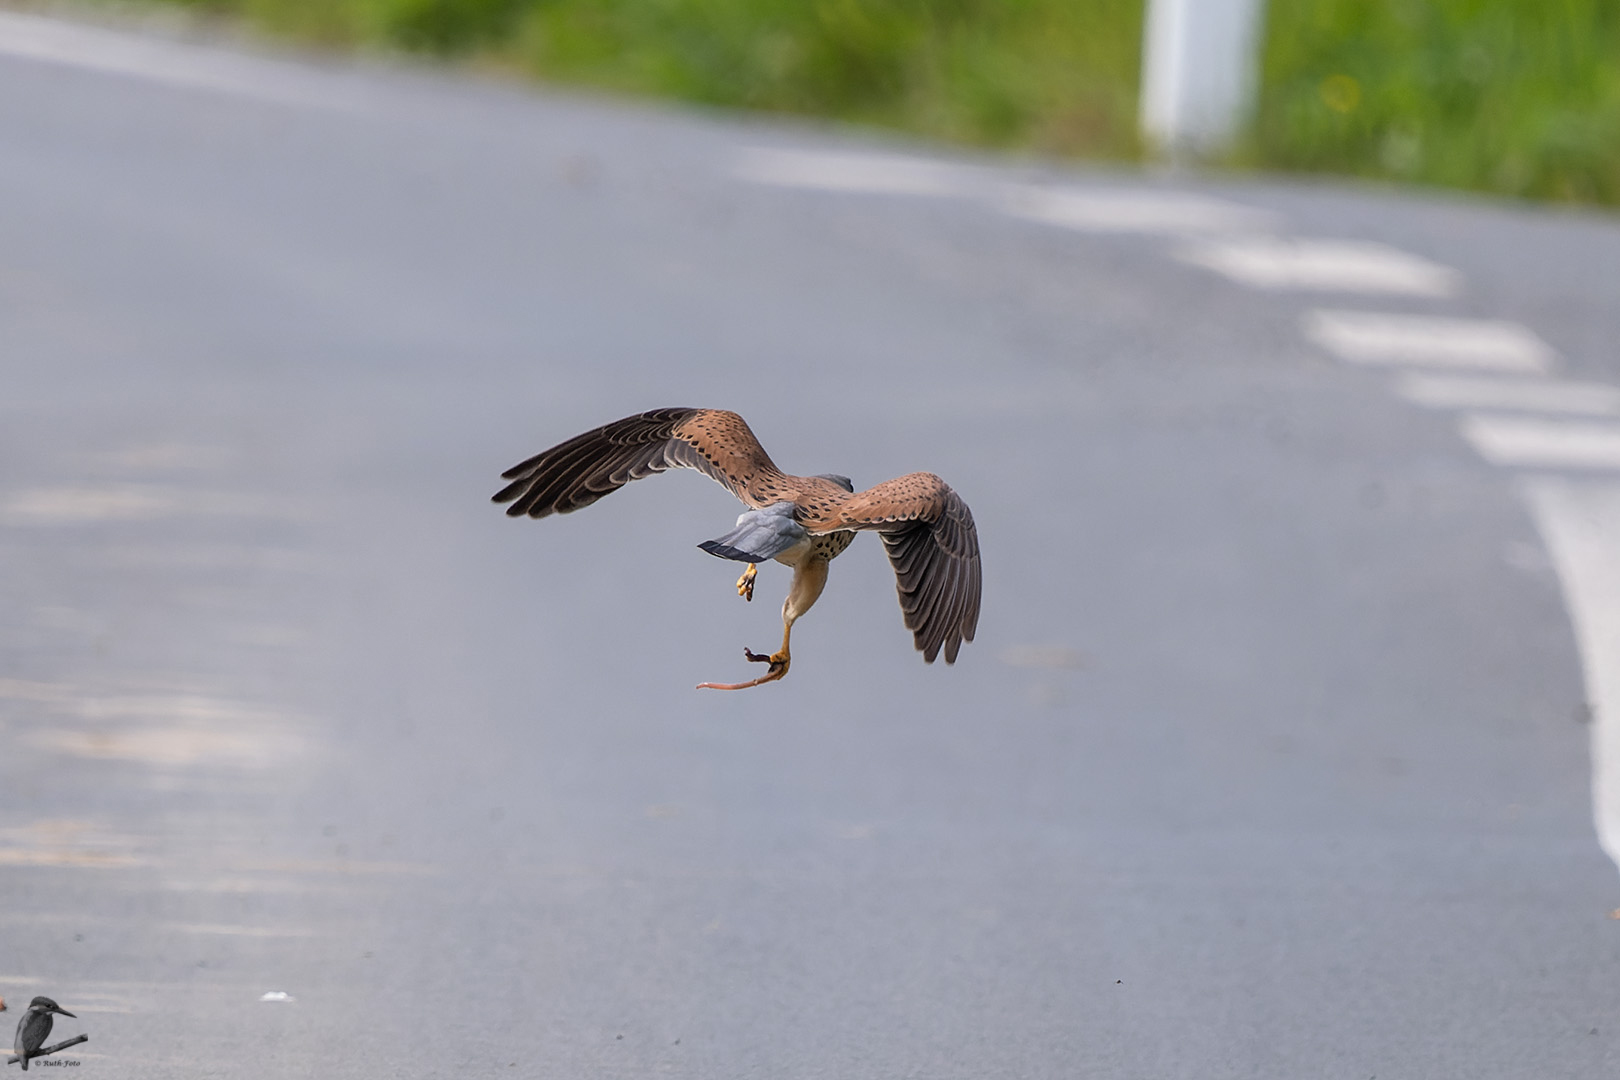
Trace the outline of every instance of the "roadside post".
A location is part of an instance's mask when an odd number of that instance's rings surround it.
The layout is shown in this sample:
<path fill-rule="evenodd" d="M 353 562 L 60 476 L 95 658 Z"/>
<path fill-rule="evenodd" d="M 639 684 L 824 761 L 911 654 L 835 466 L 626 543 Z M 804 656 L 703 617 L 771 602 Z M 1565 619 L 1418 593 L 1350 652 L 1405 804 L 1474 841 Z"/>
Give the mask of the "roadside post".
<path fill-rule="evenodd" d="M 1155 152 L 1174 161 L 1206 156 L 1224 149 L 1242 128 L 1253 102 L 1258 81 L 1258 55 L 1265 0 L 1148 0 L 1144 29 L 1144 45 L 1140 124 L 1146 141 Z"/>

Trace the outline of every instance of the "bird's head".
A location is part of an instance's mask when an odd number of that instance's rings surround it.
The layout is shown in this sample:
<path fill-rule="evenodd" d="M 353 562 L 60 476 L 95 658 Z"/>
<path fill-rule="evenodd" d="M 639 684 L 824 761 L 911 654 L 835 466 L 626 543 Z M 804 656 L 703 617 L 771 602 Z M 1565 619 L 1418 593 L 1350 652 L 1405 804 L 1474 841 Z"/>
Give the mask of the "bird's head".
<path fill-rule="evenodd" d="M 30 1011 L 37 1010 L 54 1013 L 75 1018 L 75 1015 L 59 1007 L 55 1001 L 47 997 L 37 995 L 30 1004 Z"/>

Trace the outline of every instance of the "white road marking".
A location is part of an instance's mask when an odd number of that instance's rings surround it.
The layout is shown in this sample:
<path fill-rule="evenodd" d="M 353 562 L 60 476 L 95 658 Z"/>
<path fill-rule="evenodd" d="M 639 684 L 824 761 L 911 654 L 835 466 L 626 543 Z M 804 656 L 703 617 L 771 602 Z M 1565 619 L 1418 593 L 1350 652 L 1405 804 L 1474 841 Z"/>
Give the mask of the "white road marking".
<path fill-rule="evenodd" d="M 746 150 L 731 164 L 730 175 L 747 182 L 841 193 L 984 199 L 1010 216 L 1083 232 L 1188 235 L 1258 231 L 1274 227 L 1278 217 L 1270 212 L 1203 195 L 1143 188 L 1091 188 L 1008 182 L 998 179 L 995 170 L 896 154 L 863 153 L 754 147 Z"/>
<path fill-rule="evenodd" d="M 361 111 L 366 107 L 351 85 L 340 79 L 287 63 L 256 58 L 222 50 L 16 12 L 0 11 L 0 54 L 141 79 L 189 89 L 203 89 L 280 104 L 344 111 Z"/>
<path fill-rule="evenodd" d="M 1521 485 L 1539 530 L 1551 554 L 1571 616 L 1581 657 L 1588 705 L 1591 711 L 1590 744 L 1594 821 L 1601 848 L 1620 865 L 1620 485 L 1536 477 Z"/>
<path fill-rule="evenodd" d="M 0 866 L 99 868 L 110 869 L 131 868 L 146 865 L 148 860 L 130 856 L 89 851 L 60 851 L 38 850 L 0 846 Z"/>
<path fill-rule="evenodd" d="M 1513 322 L 1317 309 L 1305 315 L 1303 329 L 1308 339 L 1346 361 L 1371 364 L 1406 364 L 1538 374 L 1548 370 L 1555 355 L 1552 349 L 1529 329 Z"/>
<path fill-rule="evenodd" d="M 749 182 L 851 193 L 935 196 L 970 196 L 985 192 L 984 171 L 925 159 L 896 155 L 753 148 L 745 151 L 733 165 L 731 175 Z"/>
<path fill-rule="evenodd" d="M 26 489 L 0 498 L 0 525 L 68 525 L 107 521 L 145 520 L 184 515 L 207 515 L 292 518 L 303 516 L 301 510 L 289 501 L 243 492 L 199 490 L 163 486 L 129 484 Z"/>
<path fill-rule="evenodd" d="M 1474 414 L 1463 417 L 1461 428 L 1463 435 L 1485 459 L 1496 465 L 1531 468 L 1620 469 L 1620 425 L 1589 421 L 1554 420 Z"/>
<path fill-rule="evenodd" d="M 1395 391 L 1408 401 L 1431 408 L 1456 409 L 1481 409 L 1620 416 L 1620 388 L 1599 383 L 1515 378 L 1405 374 L 1395 384 Z"/>
<path fill-rule="evenodd" d="M 288 762 L 302 755 L 303 741 L 289 732 L 270 730 L 223 731 L 194 726 L 173 726 L 108 730 L 84 730 L 58 726 L 26 733 L 23 740 L 35 748 L 83 758 L 134 761 L 157 767 L 185 767 L 209 765 L 232 766 L 245 769 L 264 769 Z"/>
<path fill-rule="evenodd" d="M 1243 284 L 1259 289 L 1333 291 L 1442 297 L 1453 295 L 1460 287 L 1461 277 L 1452 269 L 1383 244 L 1357 241 L 1251 237 L 1221 241 L 1212 241 L 1182 249 L 1175 256 L 1182 261 L 1211 269 Z"/>
<path fill-rule="evenodd" d="M 316 936 L 316 932 L 308 928 L 294 927 L 276 927 L 230 924 L 192 923 L 168 923 L 159 925 L 165 929 L 192 934 L 238 936 L 260 938 L 277 938 L 308 937 Z"/>
<path fill-rule="evenodd" d="M 1115 233 L 1185 234 L 1256 231 L 1274 226 L 1276 215 L 1259 209 L 1200 195 L 1168 191 L 1039 186 L 1032 185 L 1011 185 L 1004 189 L 998 203 L 1004 212 L 1023 219 L 1085 232 Z"/>

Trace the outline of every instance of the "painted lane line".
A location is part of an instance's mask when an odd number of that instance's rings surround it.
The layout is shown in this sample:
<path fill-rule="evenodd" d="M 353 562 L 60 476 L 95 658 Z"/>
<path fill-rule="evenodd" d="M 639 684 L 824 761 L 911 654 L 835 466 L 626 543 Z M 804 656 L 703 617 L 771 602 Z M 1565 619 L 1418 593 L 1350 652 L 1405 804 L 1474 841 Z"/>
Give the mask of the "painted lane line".
<path fill-rule="evenodd" d="M 293 65 L 190 44 L 14 12 L 0 11 L 0 55 L 85 69 L 104 74 L 130 77 L 186 89 L 201 89 L 283 105 L 349 112 L 366 111 L 366 105 L 345 80 Z"/>
<path fill-rule="evenodd" d="M 1175 253 L 1178 260 L 1215 271 L 1235 281 L 1254 288 L 1272 290 L 1333 291 L 1444 297 L 1457 293 L 1462 279 L 1456 271 L 1387 245 L 1357 241 L 1250 237 L 1189 246 Z"/>
<path fill-rule="evenodd" d="M 1512 322 L 1315 309 L 1305 316 L 1302 329 L 1309 340 L 1344 360 L 1363 364 L 1408 364 L 1456 368 L 1473 368 L 1535 375 L 1547 371 L 1555 357 L 1554 351 L 1528 328 Z"/>
<path fill-rule="evenodd" d="M 0 526 L 46 526 L 151 520 L 194 515 L 277 518 L 298 521 L 305 512 L 293 501 L 244 492 L 157 485 L 124 484 L 120 485 L 70 486 L 23 489 L 0 495 Z"/>
<path fill-rule="evenodd" d="M 1590 744 L 1594 822 L 1601 847 L 1615 863 L 1620 863 L 1620 485 L 1583 483 L 1547 478 L 1526 479 L 1521 485 L 1535 521 L 1552 558 L 1574 627 L 1591 717 Z"/>
<path fill-rule="evenodd" d="M 998 181 L 994 170 L 895 154 L 853 153 L 755 147 L 744 151 L 731 165 L 730 175 L 746 182 L 840 193 L 983 199 L 1006 214 L 1026 220 L 1085 232 L 1190 235 L 1255 231 L 1273 227 L 1278 219 L 1269 212 L 1205 196 L 1147 189 L 1054 186 Z"/>
<path fill-rule="evenodd" d="M 1474 409 L 1611 416 L 1620 416 L 1620 388 L 1600 383 L 1517 378 L 1405 374 L 1395 384 L 1395 392 L 1412 403 L 1435 409 Z"/>
<path fill-rule="evenodd" d="M 1589 421 L 1537 419 L 1476 414 L 1463 417 L 1461 432 L 1483 458 L 1496 465 L 1526 468 L 1609 469 L 1620 470 L 1620 425 Z"/>
<path fill-rule="evenodd" d="M 1092 233 L 1188 234 L 1255 231 L 1274 227 L 1277 217 L 1266 211 L 1205 196 L 1168 191 L 1050 187 L 1031 184 L 1006 186 L 998 201 L 999 209 L 1012 216 L 1043 224 Z"/>
<path fill-rule="evenodd" d="M 850 193 L 945 197 L 978 195 L 987 190 L 983 170 L 900 155 L 751 148 L 743 152 L 730 169 L 736 179 L 763 184 Z"/>

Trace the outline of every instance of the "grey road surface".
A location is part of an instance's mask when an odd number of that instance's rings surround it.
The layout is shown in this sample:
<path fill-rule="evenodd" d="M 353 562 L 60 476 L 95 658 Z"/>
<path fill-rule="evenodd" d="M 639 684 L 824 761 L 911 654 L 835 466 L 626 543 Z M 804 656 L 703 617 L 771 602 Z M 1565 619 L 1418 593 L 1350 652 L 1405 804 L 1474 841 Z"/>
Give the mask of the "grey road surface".
<path fill-rule="evenodd" d="M 1599 216 L 1314 184 L 1180 179 L 967 158 L 791 125 L 576 98 L 419 72 L 309 64 L 5 17 L 0 32 L 0 983 L 14 1018 L 35 993 L 78 1013 L 77 1077 L 1596 1078 L 1620 1071 L 1620 880 L 1593 826 L 1592 701 L 1559 575 L 1515 478 L 1441 412 L 1402 400 L 1383 367 L 1340 360 L 1306 331 L 1315 309 L 1482 320 L 1526 329 L 1573 381 L 1620 386 L 1620 224 Z M 690 472 L 640 482 L 574 517 L 514 523 L 488 503 L 502 469 L 585 428 L 649 407 L 687 404 L 739 410 L 786 470 L 847 473 L 861 486 L 920 468 L 941 473 L 973 506 L 985 554 L 981 632 L 952 669 L 914 654 L 880 543 L 859 539 L 796 634 L 789 678 L 743 694 L 696 692 L 694 683 L 752 677 L 741 649 L 775 647 L 787 571 L 764 566 L 754 604 L 734 596 L 735 567 L 697 550 L 739 512 L 725 491 Z M 1282 265 L 1271 283 L 1218 270 L 1221 242 L 1355 241 L 1366 269 Z"/>

